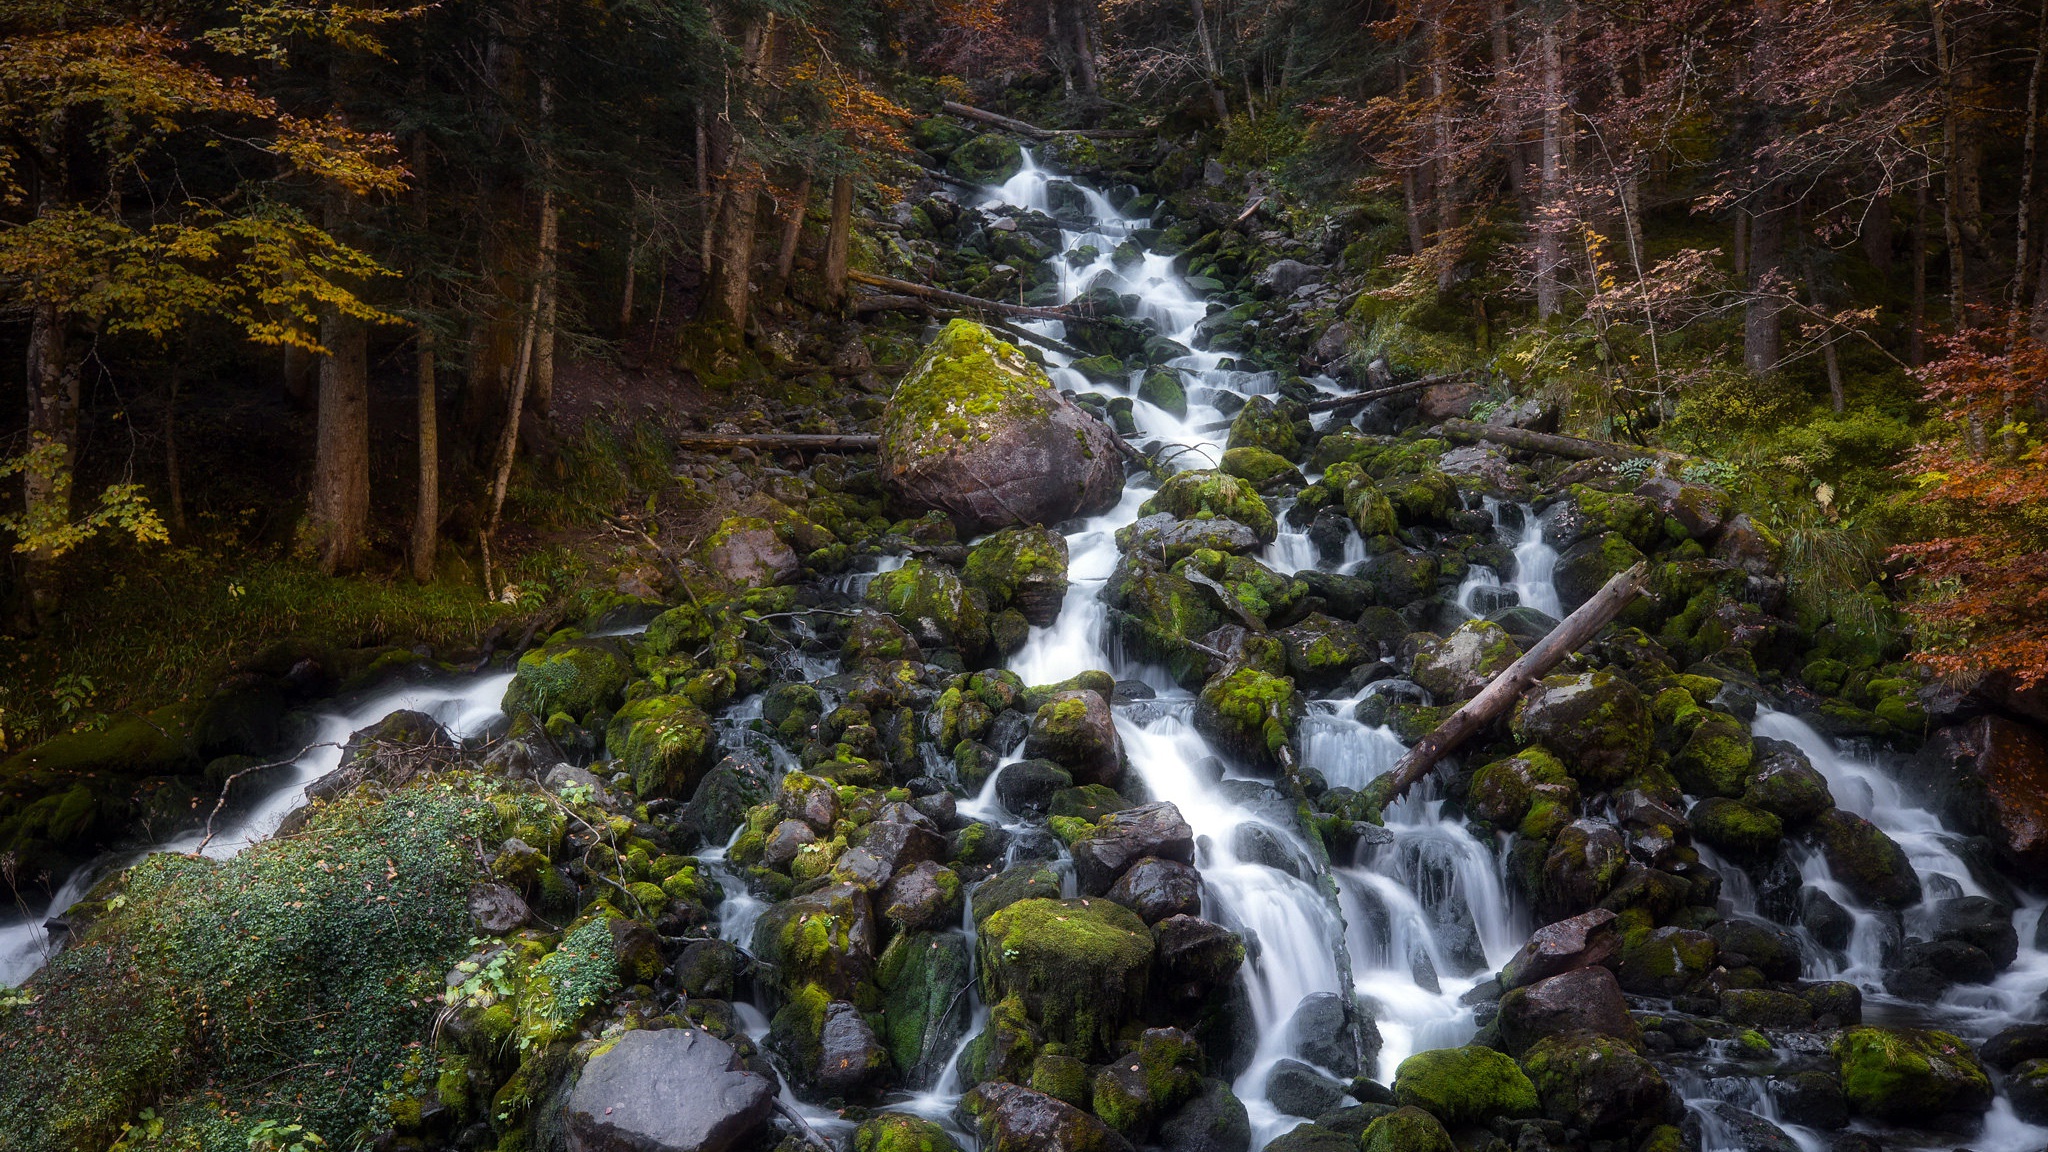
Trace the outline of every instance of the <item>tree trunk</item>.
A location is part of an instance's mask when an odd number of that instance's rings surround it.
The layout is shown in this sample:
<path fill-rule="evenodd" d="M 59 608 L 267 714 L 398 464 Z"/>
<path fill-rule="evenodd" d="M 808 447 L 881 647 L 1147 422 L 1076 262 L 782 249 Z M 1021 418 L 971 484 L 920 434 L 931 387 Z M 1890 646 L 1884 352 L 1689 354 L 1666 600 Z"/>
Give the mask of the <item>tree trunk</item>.
<path fill-rule="evenodd" d="M 1433 184 L 1435 207 L 1436 243 L 1441 246 L 1450 243 L 1457 224 L 1457 213 L 1449 86 L 1447 75 L 1450 64 L 1441 14 L 1429 24 L 1429 81 L 1432 100 Z M 1448 291 L 1454 270 L 1444 258 L 1438 273 L 1438 292 Z M 1449 256 L 1446 252 L 1439 254 L 1440 258 Z"/>
<path fill-rule="evenodd" d="M 1229 115 L 1225 87 L 1206 18 L 1206 0 L 1190 0 L 1195 22 L 1195 31 L 1204 66 L 1204 78 L 1219 125 L 1227 121 Z"/>
<path fill-rule="evenodd" d="M 1540 19 L 1538 52 L 1540 63 L 1542 105 L 1538 211 L 1536 222 L 1536 291 L 1538 319 L 1546 319 L 1559 313 L 1562 305 L 1561 274 L 1564 262 L 1561 232 L 1565 175 L 1563 161 L 1563 107 L 1564 103 L 1560 0 L 1546 0 Z"/>
<path fill-rule="evenodd" d="M 540 306 L 535 331 L 533 377 L 529 403 L 536 414 L 545 417 L 551 408 L 556 368 L 556 339 L 559 292 L 559 214 L 552 187 L 543 190 L 539 232 L 537 269 Z"/>
<path fill-rule="evenodd" d="M 163 422 L 167 490 L 170 515 L 170 528 L 182 538 L 187 528 L 184 504 L 176 422 L 176 407 L 179 396 L 182 372 L 181 362 L 174 358 L 169 368 Z"/>
<path fill-rule="evenodd" d="M 776 266 L 777 292 L 786 291 L 793 273 L 812 185 L 811 177 L 806 173 L 800 180 L 784 220 Z"/>
<path fill-rule="evenodd" d="M 1527 165 L 1522 145 L 1524 108 L 1519 87 L 1514 82 L 1517 70 L 1513 52 L 1511 19 L 1506 0 L 1490 0 L 1490 24 L 1493 86 L 1497 91 L 1512 90 L 1512 97 L 1503 98 L 1495 110 L 1499 143 L 1506 157 L 1505 166 L 1511 192 L 1524 219 L 1533 219 L 1533 202 L 1528 185 Z"/>
<path fill-rule="evenodd" d="M 1892 269 L 1894 240 L 1892 194 L 1888 193 L 1874 199 L 1861 229 L 1859 237 L 1865 258 L 1878 271 L 1888 275 Z"/>
<path fill-rule="evenodd" d="M 1833 331 L 1824 334 L 1823 357 L 1829 386 L 1831 407 L 1834 413 L 1839 414 L 1845 412 L 1845 397 L 1843 377 L 1835 345 Z M 1806 271 L 1809 304 L 1817 314 L 1825 315 L 1825 308 L 1819 287 L 1817 266 L 1809 260 Z"/>
<path fill-rule="evenodd" d="M 71 348 L 69 317 L 53 302 L 33 306 L 27 356 L 27 392 L 29 449 L 35 460 L 23 471 L 25 524 L 31 540 L 71 522 L 76 455 L 81 368 Z M 38 619 L 54 607 L 54 593 L 47 583 L 48 565 L 56 559 L 57 549 L 36 544 L 26 552 L 26 580 Z"/>
<path fill-rule="evenodd" d="M 1784 310 L 1782 264 L 1786 208 L 1778 202 L 1781 193 L 1775 185 L 1768 185 L 1759 196 L 1759 209 L 1750 215 L 1750 230 L 1748 295 L 1744 310 L 1744 365 L 1758 376 L 1774 370 L 1782 358 L 1782 314 Z"/>
<path fill-rule="evenodd" d="M 622 339 L 630 332 L 636 296 L 638 264 L 641 256 L 640 240 L 636 233 L 630 236 L 617 319 L 617 333 Z"/>
<path fill-rule="evenodd" d="M 321 342 L 328 352 L 320 366 L 316 451 L 310 513 L 322 571 L 330 574 L 352 571 L 361 565 L 366 537 L 369 501 L 369 439 L 367 383 L 367 329 L 362 321 L 330 307 L 322 311 Z"/>
<path fill-rule="evenodd" d="M 842 173 L 834 178 L 823 275 L 826 309 L 836 311 L 844 306 L 847 292 L 847 281 L 850 259 L 850 241 L 854 188 L 853 176 Z"/>
<path fill-rule="evenodd" d="M 494 583 L 492 543 L 496 535 L 516 456 L 525 393 L 528 386 L 540 306 L 540 289 L 537 281 L 530 302 L 517 364 L 514 374 L 493 474 L 485 525 L 480 535 L 480 548 L 483 567 L 483 582 L 486 594 L 496 598 L 498 590 Z"/>
<path fill-rule="evenodd" d="M 2043 0 L 2037 19 L 2037 32 L 2028 84 L 2025 127 L 2023 134 L 2022 182 L 2016 215 L 2016 250 L 2009 298 L 2014 310 L 2016 336 L 2018 328 L 2019 309 L 2024 306 L 2031 271 L 2030 228 L 2033 213 L 2041 80 L 2048 57 L 2048 0 Z"/>
<path fill-rule="evenodd" d="M 1908 364 L 1917 368 L 1925 363 L 1927 252 L 1928 179 L 1924 176 L 1915 186 L 1915 212 L 1912 233 L 1911 271 L 1912 293 L 1908 338 Z"/>
<path fill-rule="evenodd" d="M 744 333 L 748 324 L 754 239 L 760 195 L 760 181 L 751 173 L 734 174 L 729 184 L 720 213 L 713 288 L 707 300 L 710 319 Z"/>
<path fill-rule="evenodd" d="M 418 437 L 418 488 L 411 549 L 411 567 L 415 580 L 423 584 L 431 582 L 435 573 L 438 549 L 439 505 L 439 460 L 437 374 L 435 336 L 431 325 L 423 320 L 417 329 L 416 374 Z"/>

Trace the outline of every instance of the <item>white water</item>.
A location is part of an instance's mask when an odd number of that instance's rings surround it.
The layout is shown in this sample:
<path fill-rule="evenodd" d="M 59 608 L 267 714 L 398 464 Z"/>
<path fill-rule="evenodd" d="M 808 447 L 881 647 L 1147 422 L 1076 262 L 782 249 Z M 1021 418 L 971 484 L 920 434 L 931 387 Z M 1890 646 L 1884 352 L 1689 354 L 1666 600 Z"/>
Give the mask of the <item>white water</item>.
<path fill-rule="evenodd" d="M 1520 509 L 1522 526 L 1514 536 L 1515 579 L 1510 585 L 1518 595 L 1520 604 L 1557 619 L 1564 615 L 1554 581 L 1554 571 L 1559 553 L 1545 541 L 1541 519 L 1527 505 Z M 1500 523 L 1500 502 L 1489 496 L 1485 502 L 1486 510 Z"/>
<path fill-rule="evenodd" d="M 465 676 L 445 684 L 414 684 L 382 692 L 345 711 L 321 714 L 308 748 L 292 762 L 275 789 L 248 808 L 218 822 L 210 840 L 202 826 L 140 851 L 116 853 L 74 870 L 41 912 L 0 925 L 0 986 L 17 985 L 41 968 L 61 946 L 46 929 L 46 921 L 60 916 L 89 890 L 93 882 L 112 868 L 123 867 L 152 852 L 196 853 L 223 860 L 272 835 L 287 815 L 305 803 L 305 787 L 336 769 L 349 735 L 403 709 L 432 715 L 456 740 L 483 734 L 504 717 L 499 705 L 512 678 L 511 672 Z"/>

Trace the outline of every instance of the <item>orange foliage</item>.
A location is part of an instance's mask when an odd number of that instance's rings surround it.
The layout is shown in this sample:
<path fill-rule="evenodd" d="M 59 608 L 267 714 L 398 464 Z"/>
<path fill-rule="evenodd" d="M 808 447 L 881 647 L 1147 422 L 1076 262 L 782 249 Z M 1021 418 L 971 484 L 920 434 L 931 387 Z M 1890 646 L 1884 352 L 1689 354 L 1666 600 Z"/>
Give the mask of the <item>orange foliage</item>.
<path fill-rule="evenodd" d="M 1974 329 L 1948 339 L 1945 356 L 1922 372 L 1926 395 L 1940 410 L 1950 434 L 1919 446 L 1906 464 L 1944 514 L 1947 535 L 1893 550 L 1926 585 L 1927 595 L 1912 610 L 1924 628 L 1917 660 L 1944 674 L 2005 671 L 2024 689 L 2048 678 L 2048 443 L 2040 423 L 2048 413 L 2048 347 L 2028 337 L 2009 341 L 2004 331 Z"/>

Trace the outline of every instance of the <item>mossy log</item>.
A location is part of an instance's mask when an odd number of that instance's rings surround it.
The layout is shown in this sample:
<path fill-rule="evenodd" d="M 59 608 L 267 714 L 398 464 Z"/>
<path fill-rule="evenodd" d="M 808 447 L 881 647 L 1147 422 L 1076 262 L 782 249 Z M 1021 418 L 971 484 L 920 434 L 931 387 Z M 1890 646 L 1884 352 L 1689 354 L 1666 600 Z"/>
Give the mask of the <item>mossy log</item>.
<path fill-rule="evenodd" d="M 1525 429 L 1478 424 L 1470 420 L 1445 420 L 1440 428 L 1448 438 L 1466 441 L 1490 440 L 1501 445 L 1573 459 L 1625 459 L 1653 454 L 1649 449 L 1609 442 L 1530 431 Z"/>
<path fill-rule="evenodd" d="M 1322 399 L 1299 405 L 1304 413 L 1320 413 L 1360 406 L 1377 399 L 1418 390 L 1463 377 L 1464 373 L 1433 375 L 1386 387 Z M 1202 426 L 1199 431 L 1209 432 L 1229 430 L 1234 421 L 1225 420 Z"/>
<path fill-rule="evenodd" d="M 978 121 L 1021 135 L 1040 140 L 1062 137 L 1077 137 L 1107 139 L 1137 139 L 1152 135 L 1152 131 L 1141 129 L 1044 129 L 1016 119 L 953 101 L 947 101 L 942 104 L 943 111 L 955 116 Z"/>
<path fill-rule="evenodd" d="M 773 451 L 796 451 L 800 452 L 845 451 L 869 452 L 877 450 L 880 438 L 877 434 L 691 433 L 677 433 L 672 437 L 676 446 L 683 449 L 718 451 L 728 451 L 745 448 Z"/>
<path fill-rule="evenodd" d="M 1592 638 L 1642 592 L 1649 580 L 1649 564 L 1641 562 L 1611 578 L 1602 588 L 1432 732 L 1412 748 L 1394 769 L 1389 801 L 1400 796 L 1439 761 L 1510 708 L 1523 692 L 1562 660 Z"/>
<path fill-rule="evenodd" d="M 1063 308 L 1042 308 L 991 300 L 880 275 L 855 270 L 848 273 L 849 280 L 872 287 L 880 288 L 898 296 L 916 298 L 964 308 L 971 308 L 1024 318 L 1068 322 L 1086 322 L 1097 318 L 1074 310 Z M 868 303 L 885 299 L 889 297 L 870 297 Z"/>

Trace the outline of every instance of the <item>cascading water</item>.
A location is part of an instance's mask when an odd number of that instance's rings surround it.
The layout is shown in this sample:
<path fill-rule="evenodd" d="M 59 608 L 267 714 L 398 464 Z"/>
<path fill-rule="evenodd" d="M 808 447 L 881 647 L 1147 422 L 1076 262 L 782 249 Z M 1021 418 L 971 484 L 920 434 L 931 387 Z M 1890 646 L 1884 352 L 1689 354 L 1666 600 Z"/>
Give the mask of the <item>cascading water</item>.
<path fill-rule="evenodd" d="M 252 806 L 218 823 L 210 837 L 202 826 L 142 850 L 115 853 L 74 870 L 40 912 L 0 926 L 0 986 L 17 985 L 43 966 L 61 945 L 47 926 L 80 899 L 100 876 L 153 852 L 198 853 L 217 859 L 226 859 L 273 834 L 287 816 L 306 802 L 305 787 L 339 767 L 343 747 L 350 735 L 404 709 L 430 714 L 453 738 L 466 739 L 484 734 L 504 718 L 500 706 L 513 674 L 494 672 L 465 676 L 440 684 L 413 684 L 378 693 L 347 710 L 320 714 L 305 751 L 283 768 L 272 790 Z"/>

